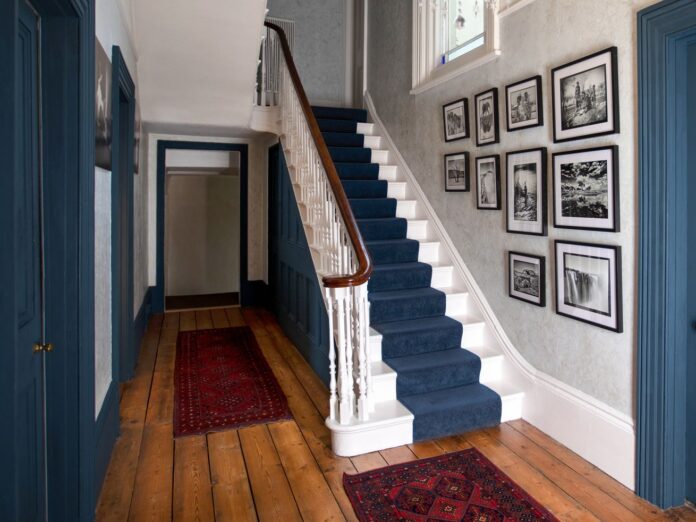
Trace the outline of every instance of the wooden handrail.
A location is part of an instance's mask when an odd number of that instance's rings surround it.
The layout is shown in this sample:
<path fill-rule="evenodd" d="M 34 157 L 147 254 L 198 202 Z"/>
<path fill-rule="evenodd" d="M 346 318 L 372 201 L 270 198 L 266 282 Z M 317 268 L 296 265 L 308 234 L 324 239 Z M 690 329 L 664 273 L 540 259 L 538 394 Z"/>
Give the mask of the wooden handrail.
<path fill-rule="evenodd" d="M 353 213 L 327 146 L 321 132 L 307 97 L 294 62 L 286 36 L 282 28 L 275 24 L 266 21 L 264 25 L 277 33 L 288 71 L 323 166 L 345 225 L 357 259 L 358 265 L 357 271 L 353 274 L 333 276 L 325 276 L 322 280 L 325 286 L 331 288 L 338 288 L 358 286 L 368 281 L 372 273 L 372 262 L 354 217 Z"/>

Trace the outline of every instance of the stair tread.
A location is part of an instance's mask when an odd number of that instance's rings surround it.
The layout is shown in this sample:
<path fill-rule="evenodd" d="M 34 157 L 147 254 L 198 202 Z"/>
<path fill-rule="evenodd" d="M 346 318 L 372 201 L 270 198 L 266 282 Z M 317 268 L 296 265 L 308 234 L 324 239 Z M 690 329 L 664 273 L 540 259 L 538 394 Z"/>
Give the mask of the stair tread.
<path fill-rule="evenodd" d="M 392 333 L 401 333 L 418 332 L 426 330 L 441 330 L 445 328 L 460 328 L 462 323 L 447 316 L 430 317 L 399 321 L 393 321 L 373 324 L 372 327 L 380 327 L 376 329 L 377 333 L 383 336 Z"/>
<path fill-rule="evenodd" d="M 420 288 L 397 290 L 375 291 L 370 293 L 370 302 L 378 301 L 400 299 L 414 299 L 433 297 L 437 297 L 446 294 L 440 290 L 430 287 L 423 288 Z"/>
<path fill-rule="evenodd" d="M 367 111 L 363 109 L 347 108 L 341 107 L 311 106 L 316 118 L 339 120 L 348 120 L 360 122 L 367 122 Z"/>
<path fill-rule="evenodd" d="M 373 269 L 373 273 L 378 272 L 383 272 L 393 270 L 397 271 L 402 270 L 411 270 L 423 268 L 432 266 L 429 264 L 415 261 L 415 262 L 394 263 L 374 265 Z"/>
<path fill-rule="evenodd" d="M 474 383 L 461 386 L 457 386 L 419 394 L 410 395 L 399 399 L 414 415 L 463 409 L 473 404 L 484 404 L 490 402 L 496 402 L 500 400 L 499 395 L 488 387 L 479 383 Z"/>
<path fill-rule="evenodd" d="M 443 350 L 399 357 L 386 358 L 384 361 L 396 372 L 409 372 L 430 370 L 441 367 L 448 367 L 456 365 L 465 365 L 478 363 L 480 359 L 477 355 L 463 348 L 451 348 Z"/>

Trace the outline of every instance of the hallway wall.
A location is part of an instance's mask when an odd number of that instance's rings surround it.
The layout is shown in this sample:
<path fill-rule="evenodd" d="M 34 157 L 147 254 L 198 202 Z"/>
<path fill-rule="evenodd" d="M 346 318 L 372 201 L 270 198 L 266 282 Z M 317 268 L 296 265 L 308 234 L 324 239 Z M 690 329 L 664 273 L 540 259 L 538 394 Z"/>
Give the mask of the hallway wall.
<path fill-rule="evenodd" d="M 517 2 L 524 6 L 500 20 L 501 57 L 419 95 L 408 94 L 411 87 L 411 63 L 412 1 L 380 0 L 369 3 L 369 91 L 386 126 L 516 349 L 536 368 L 608 406 L 629 423 L 633 417 L 635 341 L 636 271 L 636 68 L 636 12 L 655 0 L 620 1 L 616 0 L 543 0 Z M 548 238 L 506 233 L 505 212 L 485 212 L 476 209 L 474 193 L 445 193 L 442 180 L 443 154 L 468 150 L 473 157 L 501 153 L 501 181 L 505 181 L 505 152 L 543 146 L 551 153 L 616 143 L 620 148 L 621 232 L 617 234 L 555 229 L 550 222 Z M 553 239 L 564 239 L 622 246 L 624 333 L 616 334 L 555 314 Z M 613 45 L 618 46 L 619 92 L 621 134 L 558 144 L 552 143 L 551 68 Z M 498 87 L 501 116 L 501 144 L 476 149 L 473 138 L 445 144 L 442 134 L 442 104 L 468 96 L 473 134 L 473 96 L 491 87 Z M 508 249 L 546 256 L 548 303 L 543 309 L 508 298 L 506 257 Z M 504 85 L 538 74 L 542 74 L 545 126 L 512 133 L 505 132 Z"/>
<path fill-rule="evenodd" d="M 98 415 L 112 381 L 112 313 L 111 214 L 111 172 L 95 166 L 95 419 Z M 118 0 L 96 0 L 96 37 L 110 58 L 113 44 L 119 46 L 136 87 L 136 96 L 138 96 L 137 82 L 136 54 L 130 24 L 130 13 L 124 12 L 128 5 Z M 137 174 L 134 178 L 134 256 L 134 316 L 140 308 L 147 290 L 147 270 L 145 240 L 145 210 L 147 188 L 145 177 Z"/>

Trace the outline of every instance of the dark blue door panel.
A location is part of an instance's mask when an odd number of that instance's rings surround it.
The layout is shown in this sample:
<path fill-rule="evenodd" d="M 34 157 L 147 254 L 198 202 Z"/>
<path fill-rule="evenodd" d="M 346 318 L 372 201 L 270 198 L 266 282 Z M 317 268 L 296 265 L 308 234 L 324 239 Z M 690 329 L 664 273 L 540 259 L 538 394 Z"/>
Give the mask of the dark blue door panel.
<path fill-rule="evenodd" d="M 292 187 L 284 155 L 280 146 L 276 145 L 269 150 L 269 291 L 271 304 L 283 329 L 322 380 L 328 384 L 328 318 Z"/>
<path fill-rule="evenodd" d="M 38 520 L 43 514 L 43 480 L 42 403 L 41 356 L 32 354 L 32 346 L 41 340 L 41 285 L 40 262 L 41 257 L 39 179 L 40 174 L 39 137 L 38 41 L 37 18 L 24 1 L 20 1 L 17 39 L 17 91 L 20 97 L 16 115 L 17 159 L 15 190 L 15 259 L 17 274 L 15 281 L 17 341 L 15 359 L 17 423 L 15 427 L 18 481 L 23 486 L 17 490 L 17 506 L 18 520 Z"/>
<path fill-rule="evenodd" d="M 689 301 L 688 308 L 689 327 L 687 359 L 688 363 L 687 372 L 687 436 L 686 498 L 696 503 L 696 101 L 693 96 L 689 96 L 688 109 L 689 113 L 688 142 L 688 148 L 687 169 L 689 173 L 689 224 L 688 232 L 689 237 L 688 264 L 688 291 Z M 696 87 L 696 45 L 692 45 L 689 50 L 688 63 L 689 71 L 688 76 L 689 92 L 693 92 Z"/>

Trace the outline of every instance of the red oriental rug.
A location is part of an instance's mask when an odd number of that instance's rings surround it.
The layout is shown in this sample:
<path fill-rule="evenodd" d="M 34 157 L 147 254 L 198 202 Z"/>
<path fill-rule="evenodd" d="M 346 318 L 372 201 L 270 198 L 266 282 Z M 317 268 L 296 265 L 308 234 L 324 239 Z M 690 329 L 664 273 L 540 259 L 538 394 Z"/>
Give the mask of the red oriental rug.
<path fill-rule="evenodd" d="M 558 521 L 555 517 L 501 471 L 477 450 L 473 448 L 458 452 L 387 467 L 355 475 L 344 475 L 344 487 L 360 521 L 407 521 L 411 522 L 460 521 L 492 522 L 535 521 Z"/>
<path fill-rule="evenodd" d="M 291 418 L 291 414 L 284 394 L 257 344 L 252 331 L 245 326 L 232 328 L 212 329 L 179 333 L 177 345 L 175 379 L 174 435 L 179 436 L 205 433 Z"/>

